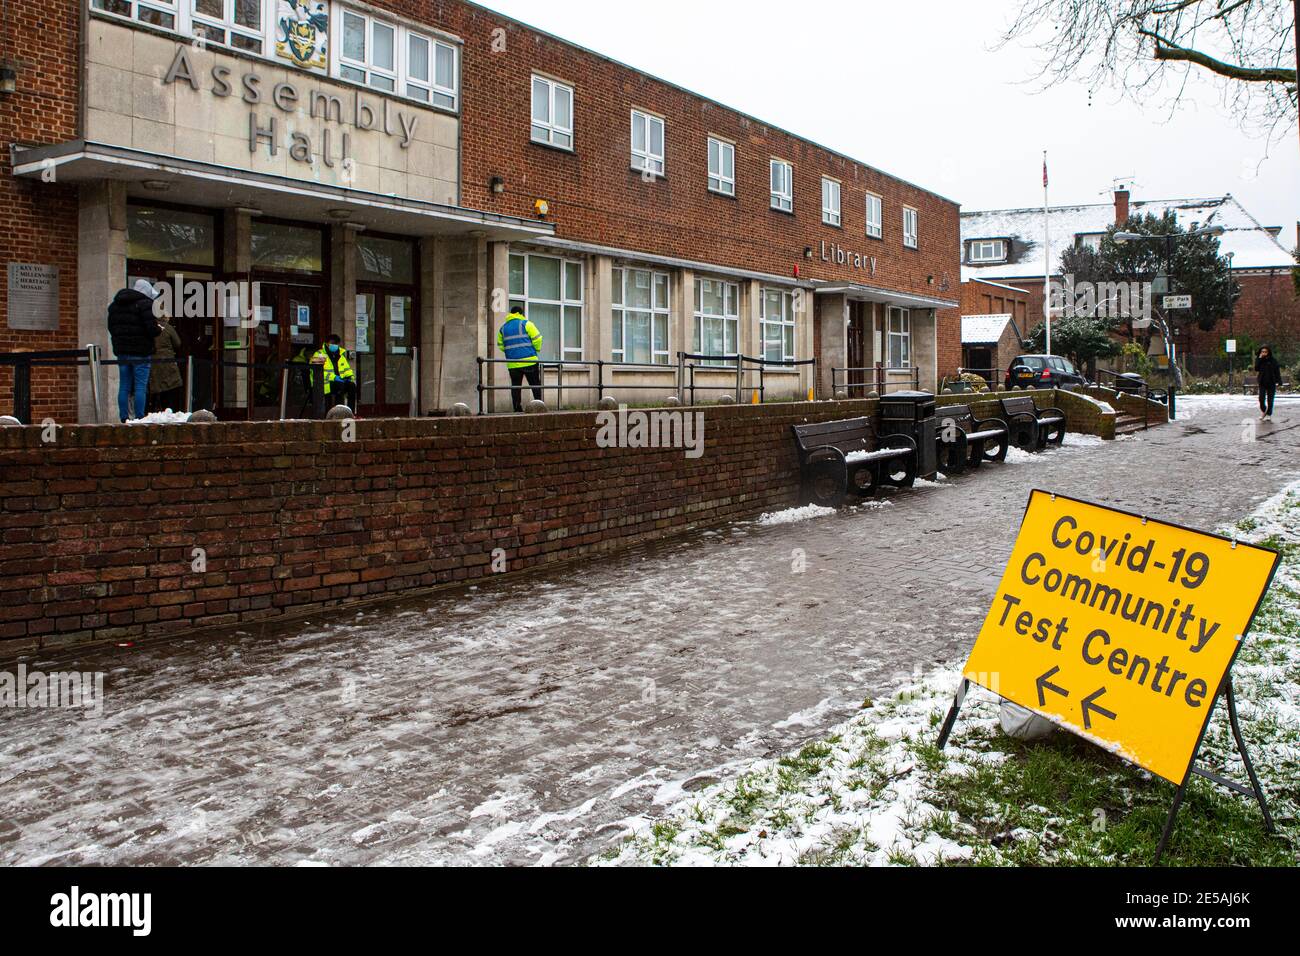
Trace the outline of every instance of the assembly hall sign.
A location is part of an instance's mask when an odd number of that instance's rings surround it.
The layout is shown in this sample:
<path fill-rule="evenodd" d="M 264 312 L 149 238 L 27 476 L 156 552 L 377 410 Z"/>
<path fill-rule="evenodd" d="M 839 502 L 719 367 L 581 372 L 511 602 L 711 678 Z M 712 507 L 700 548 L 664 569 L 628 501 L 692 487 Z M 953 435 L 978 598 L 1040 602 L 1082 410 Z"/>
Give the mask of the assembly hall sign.
<path fill-rule="evenodd" d="M 1010 561 L 965 669 L 964 677 L 1089 739 L 1168 780 L 1181 784 L 1188 774 L 1214 704 L 1280 559 L 1272 550 L 1043 492 L 1033 491 Z"/>

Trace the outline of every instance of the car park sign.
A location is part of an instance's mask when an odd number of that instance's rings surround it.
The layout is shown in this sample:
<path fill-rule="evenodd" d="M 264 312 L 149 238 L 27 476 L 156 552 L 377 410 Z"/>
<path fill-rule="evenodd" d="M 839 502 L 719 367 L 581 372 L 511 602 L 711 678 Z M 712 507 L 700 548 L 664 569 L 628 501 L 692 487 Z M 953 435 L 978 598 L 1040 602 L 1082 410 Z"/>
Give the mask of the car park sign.
<path fill-rule="evenodd" d="M 1162 302 L 1164 310 L 1186 310 L 1192 308 L 1192 297 L 1189 295 L 1169 295 L 1162 298 Z"/>
<path fill-rule="evenodd" d="M 1033 492 L 1009 563 L 964 671 L 964 678 L 1041 715 L 1165 779 L 1182 785 L 1188 776 L 1210 714 L 1280 557 L 1275 551 L 1042 491 Z"/>

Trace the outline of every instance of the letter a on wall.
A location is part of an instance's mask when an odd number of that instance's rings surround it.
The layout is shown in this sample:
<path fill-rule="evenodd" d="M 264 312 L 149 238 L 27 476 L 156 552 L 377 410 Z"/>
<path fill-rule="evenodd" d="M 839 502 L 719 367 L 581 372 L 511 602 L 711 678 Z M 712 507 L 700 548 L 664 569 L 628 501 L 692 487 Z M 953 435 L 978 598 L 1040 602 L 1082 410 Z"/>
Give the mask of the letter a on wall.
<path fill-rule="evenodd" d="M 1279 562 L 1276 551 L 1037 490 L 1032 493 L 1012 554 L 963 674 L 965 678 L 1084 737 L 1176 785 L 1186 782 L 1216 699 L 1228 684 L 1228 674 Z"/>

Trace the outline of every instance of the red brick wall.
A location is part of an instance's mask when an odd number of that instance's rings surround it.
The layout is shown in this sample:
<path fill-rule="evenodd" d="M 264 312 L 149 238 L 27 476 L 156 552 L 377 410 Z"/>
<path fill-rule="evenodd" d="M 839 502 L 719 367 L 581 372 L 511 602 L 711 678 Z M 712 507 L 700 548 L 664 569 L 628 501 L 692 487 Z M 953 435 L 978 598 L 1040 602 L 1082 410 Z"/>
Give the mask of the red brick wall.
<path fill-rule="evenodd" d="M 795 503 L 799 479 L 789 424 L 865 414 L 873 404 L 852 402 L 721 407 L 705 409 L 704 456 L 688 460 L 681 449 L 599 449 L 595 413 L 358 422 L 355 443 L 342 442 L 338 423 L 250 423 L 174 426 L 68 426 L 52 444 L 42 444 L 40 427 L 0 429 L 0 656 L 31 646 L 178 632 L 194 627 L 274 618 L 289 613 L 489 575 L 492 550 L 505 549 L 509 572 L 629 545 Z M 206 549 L 207 573 L 190 570 L 195 547 Z"/>
<path fill-rule="evenodd" d="M 462 165 L 464 206 L 532 218 L 534 199 L 547 199 L 560 237 L 787 275 L 798 265 L 804 277 L 856 280 L 924 294 L 956 298 L 959 281 L 959 214 L 954 203 L 575 46 L 536 33 L 487 10 L 453 0 L 378 0 L 377 5 L 455 34 L 464 39 Z M 571 154 L 530 143 L 530 82 L 533 69 L 572 83 L 575 89 L 575 152 Z M 630 166 L 630 111 L 635 106 L 666 118 L 666 178 L 647 183 Z M 707 138 L 711 133 L 736 143 L 737 199 L 721 197 L 707 191 Z M 794 216 L 770 210 L 768 161 L 774 156 L 794 163 Z M 821 239 L 878 259 L 876 275 L 803 258 L 804 247 L 819 249 Z M 822 225 L 820 179 L 823 174 L 841 180 L 843 229 Z M 883 239 L 865 236 L 865 195 L 869 190 L 884 197 Z M 919 210 L 919 251 L 902 246 L 902 207 L 905 203 Z M 506 52 L 492 53 L 493 30 L 505 29 Z M 494 197 L 488 185 L 494 174 L 506 179 L 506 194 Z M 758 68 L 757 61 L 741 59 L 742 68 Z"/>
<path fill-rule="evenodd" d="M 1260 344 L 1271 344 L 1284 361 L 1300 362 L 1300 301 L 1297 297 L 1293 279 L 1289 269 L 1266 273 L 1234 273 L 1234 277 L 1241 287 L 1242 294 L 1237 304 L 1231 328 L 1238 337 L 1248 336 Z M 1183 333 L 1182 348 L 1190 355 L 1209 356 L 1223 355 L 1221 342 L 1229 336 L 1229 322 L 1223 321 L 1207 333 L 1194 327 Z M 1238 355 L 1239 363 L 1245 363 L 1245 355 Z"/>
<path fill-rule="evenodd" d="M 39 3 L 12 3 L 8 5 L 7 40 L 11 45 L 2 56 L 17 62 L 18 92 L 0 96 L 0 268 L 0 352 L 77 347 L 77 205 L 75 188 L 14 180 L 10 160 L 10 144 L 33 145 L 65 141 L 77 138 L 80 7 L 78 0 L 45 0 Z M 8 323 L 8 262 L 40 263 L 57 266 L 60 274 L 60 327 L 58 333 L 10 330 Z M 61 421 L 76 420 L 75 373 L 71 370 L 37 369 L 33 372 L 32 411 L 35 421 L 49 416 Z M 12 401 L 12 371 L 0 366 L 0 413 L 9 413 Z"/>

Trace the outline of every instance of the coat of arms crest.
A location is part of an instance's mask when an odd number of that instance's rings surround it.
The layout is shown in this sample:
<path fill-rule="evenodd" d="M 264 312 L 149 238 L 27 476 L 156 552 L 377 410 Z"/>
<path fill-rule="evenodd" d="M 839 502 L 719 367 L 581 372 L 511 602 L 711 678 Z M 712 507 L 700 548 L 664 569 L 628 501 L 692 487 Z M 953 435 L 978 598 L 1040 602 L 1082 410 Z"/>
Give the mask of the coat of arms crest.
<path fill-rule="evenodd" d="M 302 68 L 324 68 L 327 62 L 328 30 L 329 17 L 326 3 L 321 0 L 279 0 L 277 24 L 277 36 L 276 51 L 279 56 Z"/>

